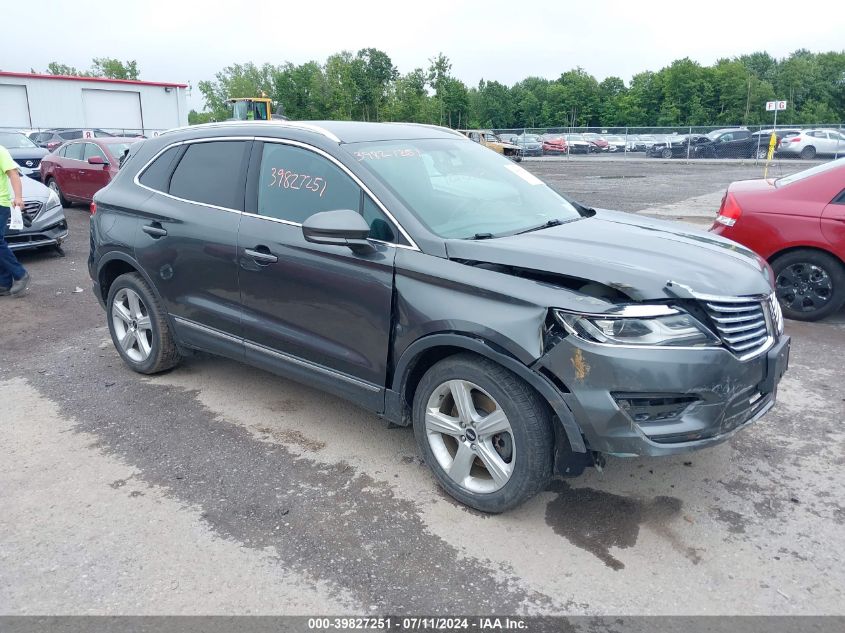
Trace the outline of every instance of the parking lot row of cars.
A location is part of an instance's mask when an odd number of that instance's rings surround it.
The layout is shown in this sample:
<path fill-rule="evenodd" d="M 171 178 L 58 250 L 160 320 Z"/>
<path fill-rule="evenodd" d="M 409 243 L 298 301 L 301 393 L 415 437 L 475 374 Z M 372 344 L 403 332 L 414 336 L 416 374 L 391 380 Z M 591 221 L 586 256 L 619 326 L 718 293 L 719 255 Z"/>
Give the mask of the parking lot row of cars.
<path fill-rule="evenodd" d="M 765 159 L 768 153 L 771 136 L 775 135 L 775 153 L 780 156 L 813 159 L 817 157 L 833 157 L 845 155 L 845 132 L 838 129 L 813 129 L 783 128 L 754 131 L 744 128 L 723 128 L 704 134 L 653 134 L 603 135 L 591 132 L 581 133 L 550 133 L 540 134 L 503 132 L 497 135 L 499 140 L 520 147 L 522 156 L 562 155 L 567 154 L 630 153 L 639 152 L 651 157 L 668 159 L 680 157 L 699 158 L 750 158 Z M 496 136 L 492 131 L 486 134 Z"/>
<path fill-rule="evenodd" d="M 119 167 L 121 159 L 130 145 L 138 141 L 138 137 L 120 137 L 101 130 L 93 130 L 95 138 L 83 138 L 83 130 L 64 129 L 33 133 L 29 136 L 19 132 L 0 132 L 0 144 L 8 149 L 23 176 L 23 192 L 25 204 L 23 211 L 24 230 L 8 232 L 6 239 L 12 250 L 50 246 L 60 249 L 67 236 L 68 230 L 63 208 L 77 203 L 90 204 L 95 193 L 111 181 Z M 52 145 L 52 151 L 38 145 L 37 140 L 43 145 Z M 63 140 L 56 146 L 53 136 L 57 136 Z"/>

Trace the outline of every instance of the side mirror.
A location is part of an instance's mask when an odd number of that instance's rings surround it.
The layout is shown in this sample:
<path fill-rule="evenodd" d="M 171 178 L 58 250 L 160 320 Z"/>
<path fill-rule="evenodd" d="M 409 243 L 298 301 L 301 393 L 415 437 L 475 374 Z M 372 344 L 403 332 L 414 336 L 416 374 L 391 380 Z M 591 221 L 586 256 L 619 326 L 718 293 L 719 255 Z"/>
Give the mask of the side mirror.
<path fill-rule="evenodd" d="M 88 163 L 92 165 L 103 165 L 108 166 L 109 164 L 105 159 L 100 156 L 92 156 L 87 159 Z"/>
<path fill-rule="evenodd" d="M 372 244 L 367 239 L 371 229 L 368 224 L 358 212 L 346 209 L 315 213 L 302 223 L 302 230 L 305 240 L 312 243 L 327 245 L 347 246 L 356 253 L 363 254 L 371 252 L 375 250 Z"/>

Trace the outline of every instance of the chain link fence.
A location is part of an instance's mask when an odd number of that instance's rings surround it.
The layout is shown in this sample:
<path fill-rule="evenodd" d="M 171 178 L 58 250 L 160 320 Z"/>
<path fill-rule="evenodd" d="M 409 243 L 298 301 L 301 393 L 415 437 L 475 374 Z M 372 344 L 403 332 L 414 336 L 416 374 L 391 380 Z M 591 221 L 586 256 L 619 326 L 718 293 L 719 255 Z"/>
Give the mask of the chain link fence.
<path fill-rule="evenodd" d="M 845 156 L 845 124 L 834 123 L 813 125 L 743 126 L 730 127 L 720 126 L 613 127 L 592 128 L 586 127 L 565 127 L 498 129 L 492 130 L 501 141 L 519 146 L 524 158 L 567 159 L 579 158 L 634 160 L 734 161 L 744 164 L 767 163 L 771 159 L 782 160 L 793 159 L 806 161 L 833 160 Z"/>

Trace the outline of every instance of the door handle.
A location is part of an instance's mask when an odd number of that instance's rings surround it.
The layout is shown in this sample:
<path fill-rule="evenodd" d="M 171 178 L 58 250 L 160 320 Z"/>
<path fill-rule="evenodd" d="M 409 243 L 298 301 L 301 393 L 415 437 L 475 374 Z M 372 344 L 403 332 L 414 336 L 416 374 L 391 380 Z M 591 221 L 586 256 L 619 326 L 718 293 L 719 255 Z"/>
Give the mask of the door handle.
<path fill-rule="evenodd" d="M 267 247 L 263 245 L 255 246 L 255 249 L 245 249 L 245 254 L 253 259 L 260 265 L 266 265 L 278 262 L 278 257 L 272 254 Z"/>
<path fill-rule="evenodd" d="M 149 225 L 142 226 L 142 230 L 146 233 L 152 237 L 156 239 L 167 235 L 167 230 L 162 227 L 157 222 Z"/>

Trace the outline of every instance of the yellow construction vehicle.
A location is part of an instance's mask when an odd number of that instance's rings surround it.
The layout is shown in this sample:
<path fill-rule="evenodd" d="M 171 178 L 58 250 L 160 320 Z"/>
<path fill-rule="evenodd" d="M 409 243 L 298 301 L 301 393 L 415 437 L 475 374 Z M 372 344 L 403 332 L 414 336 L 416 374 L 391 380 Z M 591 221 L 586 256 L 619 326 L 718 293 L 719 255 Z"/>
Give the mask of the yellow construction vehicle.
<path fill-rule="evenodd" d="M 229 120 L 246 120 L 267 121 L 273 118 L 271 99 L 264 97 L 253 97 L 251 98 L 231 98 L 227 100 Z"/>

